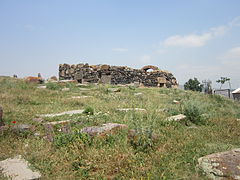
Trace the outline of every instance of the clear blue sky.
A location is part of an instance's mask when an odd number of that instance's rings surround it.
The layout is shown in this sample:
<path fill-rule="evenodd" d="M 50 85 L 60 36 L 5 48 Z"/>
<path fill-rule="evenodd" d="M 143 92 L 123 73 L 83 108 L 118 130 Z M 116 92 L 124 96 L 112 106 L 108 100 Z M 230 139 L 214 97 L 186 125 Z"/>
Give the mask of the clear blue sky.
<path fill-rule="evenodd" d="M 207 79 L 215 81 L 222 76 L 230 77 L 234 88 L 240 87 L 240 0 L 234 0 L 120 0 L 41 0 L 37 1 L 31 0 L 0 0 L 0 75 L 11 75 L 16 74 L 20 77 L 35 75 L 39 72 L 46 78 L 52 75 L 58 75 L 58 64 L 63 63 L 75 64 L 85 62 L 96 64 L 126 65 L 136 68 L 140 68 L 147 64 L 155 65 L 162 69 L 171 71 L 182 85 L 190 78 L 196 77 L 200 80 Z"/>

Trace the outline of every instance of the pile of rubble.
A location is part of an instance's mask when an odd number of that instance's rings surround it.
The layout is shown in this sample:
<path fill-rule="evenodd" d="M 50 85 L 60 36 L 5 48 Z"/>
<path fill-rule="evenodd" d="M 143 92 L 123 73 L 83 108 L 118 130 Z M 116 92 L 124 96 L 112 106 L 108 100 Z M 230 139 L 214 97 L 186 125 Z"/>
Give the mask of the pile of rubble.
<path fill-rule="evenodd" d="M 173 74 L 167 71 L 160 70 L 157 66 L 145 66 L 141 69 L 135 69 L 125 66 L 121 66 L 99 65 L 91 65 L 87 64 L 68 65 L 70 64 L 59 64 L 59 80 L 76 80 L 80 83 L 86 82 L 93 83 L 116 84 L 114 85 L 121 84 L 125 84 L 138 83 L 147 86 L 164 87 L 173 88 L 178 87 L 177 81 Z M 151 72 L 147 72 L 150 68 Z"/>

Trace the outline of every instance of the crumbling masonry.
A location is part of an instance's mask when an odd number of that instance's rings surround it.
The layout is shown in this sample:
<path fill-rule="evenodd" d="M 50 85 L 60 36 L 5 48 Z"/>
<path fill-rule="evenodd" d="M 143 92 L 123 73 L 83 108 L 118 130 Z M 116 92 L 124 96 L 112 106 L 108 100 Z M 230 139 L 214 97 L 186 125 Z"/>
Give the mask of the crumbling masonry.
<path fill-rule="evenodd" d="M 173 74 L 167 71 L 160 70 L 157 66 L 145 66 L 141 69 L 133 69 L 129 67 L 125 66 L 121 66 L 99 65 L 91 65 L 87 64 L 68 65 L 70 64 L 59 64 L 59 80 L 76 80 L 80 83 L 86 82 L 93 83 L 97 83 L 120 84 L 124 84 L 139 83 L 145 86 L 161 87 L 174 88 L 178 87 L 177 81 Z M 150 72 L 147 70 L 152 70 Z"/>

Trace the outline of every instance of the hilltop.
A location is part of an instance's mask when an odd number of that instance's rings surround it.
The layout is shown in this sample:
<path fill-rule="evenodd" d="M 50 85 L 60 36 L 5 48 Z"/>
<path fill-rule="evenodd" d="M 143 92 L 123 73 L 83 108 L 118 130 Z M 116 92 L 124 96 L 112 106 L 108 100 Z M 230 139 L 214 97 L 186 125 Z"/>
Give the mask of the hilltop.
<path fill-rule="evenodd" d="M 30 163 L 32 168 L 40 172 L 43 179 L 145 179 L 208 179 L 198 167 L 198 158 L 212 153 L 225 151 L 240 147 L 239 139 L 240 111 L 240 104 L 233 101 L 217 95 L 206 95 L 196 92 L 167 88 L 143 88 L 132 86 L 121 86 L 63 83 L 47 83 L 46 87 L 35 84 L 27 83 L 23 80 L 5 77 L 0 77 L 0 105 L 3 109 L 3 120 L 6 126 L 0 130 L 0 161 L 20 155 Z M 104 130 L 106 124 L 111 126 L 120 125 L 113 131 L 102 134 L 96 126 Z M 185 119 L 178 121 L 170 121 L 169 117 L 180 114 L 186 115 Z M 62 122 L 57 125 L 51 122 Z M 93 127 L 88 135 L 89 127 Z M 29 125 L 23 127 L 22 124 Z"/>

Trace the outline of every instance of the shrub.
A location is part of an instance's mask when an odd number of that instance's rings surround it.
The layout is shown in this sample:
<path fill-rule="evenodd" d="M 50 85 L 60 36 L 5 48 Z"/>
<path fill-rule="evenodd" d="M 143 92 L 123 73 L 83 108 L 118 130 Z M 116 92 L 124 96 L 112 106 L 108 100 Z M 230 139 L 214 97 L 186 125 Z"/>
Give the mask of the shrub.
<path fill-rule="evenodd" d="M 205 118 L 202 116 L 204 112 L 205 111 L 203 106 L 200 102 L 196 101 L 188 101 L 183 104 L 183 114 L 185 114 L 187 118 L 187 120 L 188 120 L 193 123 L 196 124 L 205 124 Z"/>
<path fill-rule="evenodd" d="M 49 83 L 48 82 L 46 86 L 48 89 L 55 90 L 59 90 L 61 87 L 59 84 L 51 82 L 50 82 Z"/>
<path fill-rule="evenodd" d="M 93 108 L 89 106 L 90 107 L 86 107 L 83 112 L 85 114 L 89 115 L 93 115 L 94 113 L 94 109 Z"/>

